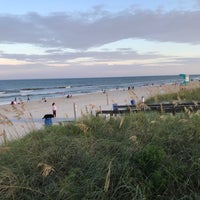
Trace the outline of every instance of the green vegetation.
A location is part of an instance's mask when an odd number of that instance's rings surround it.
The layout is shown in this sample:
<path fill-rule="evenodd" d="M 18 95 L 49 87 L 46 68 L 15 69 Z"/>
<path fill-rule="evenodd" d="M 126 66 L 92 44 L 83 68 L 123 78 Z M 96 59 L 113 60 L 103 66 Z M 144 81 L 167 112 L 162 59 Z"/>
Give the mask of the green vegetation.
<path fill-rule="evenodd" d="M 176 115 L 140 112 L 142 113 L 132 113 L 126 116 L 112 118 L 108 120 L 100 117 L 84 117 L 80 121 L 72 122 L 64 126 L 55 126 L 36 132 L 34 132 L 21 139 L 0 147 L 0 199 L 5 200 L 16 200 L 20 199 L 33 200 L 81 200 L 97 199 L 110 200 L 133 199 L 137 200 L 170 199 L 179 199 L 183 200 L 194 199 L 200 199 L 200 128 L 199 124 L 200 120 L 200 113 L 181 113 Z"/>
<path fill-rule="evenodd" d="M 180 102 L 188 101 L 186 102 L 199 101 L 200 99 L 200 88 L 196 89 L 188 90 L 184 90 L 184 89 L 177 93 L 168 94 L 162 95 L 158 95 L 154 97 L 147 99 L 146 103 L 160 103 L 165 102 L 182 101 Z"/>

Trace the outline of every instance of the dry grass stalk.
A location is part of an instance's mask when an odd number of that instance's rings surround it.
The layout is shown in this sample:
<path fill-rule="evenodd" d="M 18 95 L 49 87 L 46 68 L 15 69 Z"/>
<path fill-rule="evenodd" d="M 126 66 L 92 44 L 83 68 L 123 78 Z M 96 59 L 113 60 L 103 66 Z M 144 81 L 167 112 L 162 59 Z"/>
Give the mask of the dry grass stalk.
<path fill-rule="evenodd" d="M 194 104 L 197 108 L 198 106 L 198 102 L 197 101 L 193 101 Z"/>
<path fill-rule="evenodd" d="M 82 108 L 81 111 L 81 115 L 83 118 L 84 114 Z"/>
<path fill-rule="evenodd" d="M 178 102 L 174 101 L 172 103 L 174 107 L 177 107 L 178 106 Z"/>
<path fill-rule="evenodd" d="M 42 176 L 47 177 L 50 173 L 55 172 L 55 169 L 51 166 L 47 164 L 40 162 L 37 167 L 42 167 Z"/>
<path fill-rule="evenodd" d="M 88 105 L 92 108 L 90 109 L 94 109 L 95 107 L 95 105 L 94 104 L 90 104 Z"/>
<path fill-rule="evenodd" d="M 0 124 L 9 126 L 13 126 L 13 124 L 11 120 L 9 120 L 9 118 L 7 116 L 0 114 Z"/>
<path fill-rule="evenodd" d="M 28 113 L 25 107 L 25 104 L 21 101 L 19 105 L 15 106 L 16 105 L 12 106 L 13 112 L 14 110 L 15 115 L 14 117 L 19 120 L 25 120 L 26 127 L 28 128 L 28 131 L 30 131 L 34 130 L 36 126 L 35 125 L 32 114 L 29 111 Z"/>
<path fill-rule="evenodd" d="M 6 112 L 9 112 L 9 109 L 2 107 L 4 108 L 0 108 Z"/>
<path fill-rule="evenodd" d="M 124 122 L 124 117 L 122 117 L 120 121 L 119 130 L 121 128 Z"/>
<path fill-rule="evenodd" d="M 137 136 L 134 135 L 129 138 L 130 140 L 135 142 L 137 140 Z"/>
<path fill-rule="evenodd" d="M 25 121 L 26 126 L 28 129 L 28 131 L 31 131 L 35 129 L 36 128 L 33 118 L 32 114 L 29 112 L 25 112 L 23 118 Z"/>
<path fill-rule="evenodd" d="M 111 170 L 111 165 L 112 161 L 110 161 L 108 168 L 108 172 L 107 173 L 104 187 L 104 191 L 107 192 L 108 192 L 110 184 L 110 180 Z"/>
<path fill-rule="evenodd" d="M 15 116 L 13 116 L 19 120 L 23 118 L 22 117 L 24 114 L 24 109 L 23 111 L 24 107 L 22 110 L 19 109 L 20 107 L 13 105 L 12 104 L 13 113 L 15 113 Z"/>
<path fill-rule="evenodd" d="M 189 121 L 186 119 L 180 119 L 179 122 L 186 123 Z"/>
<path fill-rule="evenodd" d="M 150 108 L 147 104 L 143 103 L 142 102 L 139 106 L 139 108 L 144 110 L 147 109 L 148 110 Z M 138 107 L 138 106 L 137 105 L 137 107 Z"/>
<path fill-rule="evenodd" d="M 163 120 L 166 120 L 167 116 L 166 118 L 166 115 L 162 115 L 159 117 Z"/>
<path fill-rule="evenodd" d="M 77 123 L 76 127 L 77 125 L 79 127 L 82 132 L 83 130 L 83 133 L 87 133 L 87 132 L 89 129 L 89 127 L 85 124 L 82 122 L 81 123 Z"/>
<path fill-rule="evenodd" d="M 112 99 L 112 101 L 111 99 L 112 103 L 116 103 L 116 101 Z"/>
<path fill-rule="evenodd" d="M 6 152 L 10 150 L 10 148 L 8 147 L 0 147 L 0 154 L 2 152 Z"/>
<path fill-rule="evenodd" d="M 3 141 L 5 145 L 7 143 L 7 139 L 6 132 L 4 129 L 2 133 L 0 133 L 0 137 L 1 135 L 3 137 Z"/>
<path fill-rule="evenodd" d="M 186 114 L 190 117 L 191 116 L 191 112 L 190 109 L 189 109 L 186 107 L 184 107 L 184 110 Z"/>
<path fill-rule="evenodd" d="M 180 103 L 181 105 L 182 101 L 179 95 L 178 95 L 177 100 L 178 98 L 179 105 Z"/>
<path fill-rule="evenodd" d="M 99 109 L 96 110 L 96 112 L 102 112 L 102 108 L 103 107 L 99 106 Z"/>
<path fill-rule="evenodd" d="M 160 109 L 163 114 L 164 111 L 163 106 L 161 102 L 160 107 Z"/>
<path fill-rule="evenodd" d="M 87 106 L 85 106 L 86 115 L 87 114 L 89 114 L 89 111 Z"/>
<path fill-rule="evenodd" d="M 136 99 L 136 102 L 139 102 L 139 98 L 138 97 L 134 91 L 135 90 L 129 90 L 128 92 L 131 99 Z"/>
<path fill-rule="evenodd" d="M 1 126 L 3 131 L 1 135 L 3 137 L 3 141 L 5 144 L 8 140 L 8 134 L 11 136 L 9 137 L 13 137 L 13 130 L 15 134 L 18 135 L 18 132 L 16 128 L 13 123 L 6 115 L 0 114 L 0 128 Z M 12 133 L 8 133 L 11 131 L 8 130 L 10 130 L 13 129 L 11 132 Z M 6 130 L 4 129 L 6 126 Z"/>
<path fill-rule="evenodd" d="M 6 134 L 7 136 L 6 140 L 11 139 L 16 139 L 16 135 L 18 137 L 20 137 L 21 133 L 19 134 L 18 130 L 19 126 L 16 125 L 23 123 L 22 124 L 21 126 L 24 132 L 28 132 L 33 131 L 36 127 L 35 123 L 34 122 L 32 114 L 26 110 L 25 105 L 21 100 L 20 104 L 14 105 L 11 106 L 9 110 L 8 108 L 2 109 L 9 114 L 10 112 L 14 114 L 13 117 L 14 118 L 9 119 L 6 115 L 0 114 L 0 125 L 4 128 L 5 126 L 6 130 Z M 16 124 L 15 122 L 16 120 Z M 8 136 L 9 134 L 9 138 Z M 5 139 L 4 140 L 5 142 Z"/>
<path fill-rule="evenodd" d="M 92 115 L 94 110 L 96 106 L 93 104 L 89 104 L 90 108 L 90 114 Z"/>

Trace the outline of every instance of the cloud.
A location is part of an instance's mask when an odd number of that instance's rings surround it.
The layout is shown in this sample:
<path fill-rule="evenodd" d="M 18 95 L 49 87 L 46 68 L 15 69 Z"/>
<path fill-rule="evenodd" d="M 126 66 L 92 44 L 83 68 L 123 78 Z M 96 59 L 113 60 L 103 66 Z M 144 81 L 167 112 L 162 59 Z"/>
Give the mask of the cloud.
<path fill-rule="evenodd" d="M 196 0 L 197 5 L 200 6 L 200 0 Z"/>
<path fill-rule="evenodd" d="M 16 78 L 25 77 L 27 78 L 74 77 L 117 76 L 166 74 L 185 73 L 198 73 L 199 63 L 199 54 L 193 52 L 198 52 L 198 45 L 193 46 L 200 43 L 200 27 L 197 25 L 200 20 L 200 11 L 175 11 L 165 12 L 158 10 L 154 11 L 131 8 L 117 13 L 112 13 L 104 10 L 99 6 L 90 11 L 82 13 L 53 13 L 50 15 L 42 15 L 35 13 L 29 13 L 25 15 L 0 15 L 0 42 L 2 46 L 0 53 L 0 64 L 1 72 L 0 76 L 10 78 Z M 44 47 L 38 49 L 36 46 Z M 182 43 L 178 45 L 174 43 Z"/>
<path fill-rule="evenodd" d="M 63 52 L 61 51 L 59 52 L 56 50 L 52 52 L 50 50 L 50 54 L 39 55 L 16 54 L 4 53 L 0 53 L 0 60 L 1 62 L 1 58 L 5 60 L 12 60 L 9 62 L 15 63 L 18 61 L 19 65 L 25 63 L 23 62 L 36 63 L 57 64 L 67 64 L 76 63 L 80 65 L 84 63 L 88 63 L 88 66 L 90 61 L 90 65 L 96 63 L 96 64 L 101 63 L 105 63 L 124 62 L 124 65 L 127 60 L 135 60 L 135 61 L 139 60 L 143 61 L 151 59 L 164 58 L 166 57 L 161 55 L 155 54 L 151 54 L 151 53 L 143 55 L 131 50 L 132 49 L 119 49 L 119 51 L 101 51 L 99 52 L 95 51 L 91 51 L 69 52 Z"/>
<path fill-rule="evenodd" d="M 93 13 L 87 15 L 82 13 L 77 14 L 76 16 L 65 13 L 56 13 L 47 16 L 43 16 L 36 13 L 30 13 L 22 16 L 8 15 L 0 16 L 0 25 L 1 29 L 0 38 L 0 43 L 27 43 L 44 47 L 82 49 L 88 49 L 92 47 L 96 47 L 108 43 L 130 38 L 136 38 L 157 41 L 164 42 L 168 41 L 173 42 L 200 44 L 200 26 L 197 25 L 200 20 L 200 11 L 193 11 L 183 12 L 173 11 L 165 13 L 157 11 L 137 11 L 121 12 L 117 14 L 113 14 L 106 12 L 100 12 L 99 9 L 97 13 L 93 11 Z"/>

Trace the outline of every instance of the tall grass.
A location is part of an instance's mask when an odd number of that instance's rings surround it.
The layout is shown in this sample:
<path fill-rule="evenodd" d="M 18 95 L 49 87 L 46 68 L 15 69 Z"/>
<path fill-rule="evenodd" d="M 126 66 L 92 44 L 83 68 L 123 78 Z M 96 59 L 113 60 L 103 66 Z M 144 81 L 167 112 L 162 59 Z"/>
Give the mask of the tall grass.
<path fill-rule="evenodd" d="M 146 103 L 151 103 L 156 102 L 154 103 L 166 102 L 166 101 L 170 102 L 177 101 L 177 102 L 181 100 L 182 102 L 186 101 L 188 102 L 195 101 L 199 101 L 200 99 L 200 88 L 194 88 L 196 89 L 191 89 L 185 90 L 183 89 L 176 93 L 172 93 L 161 95 L 157 95 L 146 100 Z"/>
<path fill-rule="evenodd" d="M 200 128 L 199 124 L 200 118 L 200 113 L 182 113 L 174 115 L 169 114 L 149 113 L 142 112 L 113 118 L 108 120 L 101 117 L 84 117 L 75 122 L 71 122 L 67 125 L 48 127 L 44 130 L 33 132 L 21 139 L 13 142 L 8 142 L 0 147 L 0 199 L 7 200 L 20 200 L 24 199 L 45 200 L 71 200 L 87 199 L 116 200 L 127 199 L 142 200 L 185 199 L 200 199 Z M 185 99 L 192 96 L 192 100 L 194 100 L 192 92 L 184 97 L 180 93 L 175 96 Z"/>
<path fill-rule="evenodd" d="M 10 108 L 2 108 L 3 112 L 3 114 L 0 114 L 0 145 L 1 143 L 5 143 L 9 140 L 18 139 L 22 134 L 19 129 L 23 130 L 26 133 L 30 132 L 36 129 L 36 125 L 35 124 L 31 113 L 26 109 L 25 105 L 21 100 L 19 105 L 11 105 Z M 10 115 L 11 112 L 13 116 Z M 13 121 L 17 121 L 17 123 L 16 123 Z M 17 124 L 21 124 L 19 125 L 17 126 Z M 20 128 L 18 126 L 22 126 Z M 6 130 L 5 128 L 6 126 Z"/>

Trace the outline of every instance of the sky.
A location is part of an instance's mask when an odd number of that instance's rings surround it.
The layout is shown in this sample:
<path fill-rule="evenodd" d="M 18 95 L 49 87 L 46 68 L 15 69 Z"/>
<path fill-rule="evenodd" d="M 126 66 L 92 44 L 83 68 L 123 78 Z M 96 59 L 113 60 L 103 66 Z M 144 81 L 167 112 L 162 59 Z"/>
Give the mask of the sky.
<path fill-rule="evenodd" d="M 11 79 L 56 78 L 108 77 L 129 76 L 145 76 L 189 74 L 200 74 L 200 0 L 117 0 L 16 0 L 0 0 L 1 9 L 0 12 L 0 80 Z"/>

